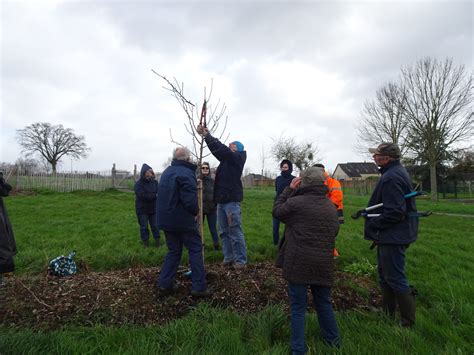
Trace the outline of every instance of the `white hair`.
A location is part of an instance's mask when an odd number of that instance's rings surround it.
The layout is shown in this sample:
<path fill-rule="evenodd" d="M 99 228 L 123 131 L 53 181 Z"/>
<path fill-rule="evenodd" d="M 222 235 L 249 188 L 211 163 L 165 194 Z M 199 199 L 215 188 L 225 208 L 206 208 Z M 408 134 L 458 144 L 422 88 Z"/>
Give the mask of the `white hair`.
<path fill-rule="evenodd" d="M 191 158 L 191 154 L 188 148 L 184 147 L 178 147 L 173 150 L 173 154 L 172 156 L 174 160 L 178 160 L 187 161 L 189 162 Z"/>

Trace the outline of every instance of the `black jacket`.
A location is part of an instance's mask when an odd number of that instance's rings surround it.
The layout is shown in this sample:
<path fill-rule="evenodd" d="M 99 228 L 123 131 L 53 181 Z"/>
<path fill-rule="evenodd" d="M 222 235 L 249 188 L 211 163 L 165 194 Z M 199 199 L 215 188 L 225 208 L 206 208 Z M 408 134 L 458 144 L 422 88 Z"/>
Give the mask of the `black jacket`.
<path fill-rule="evenodd" d="M 214 192 L 214 179 L 208 175 L 209 176 L 201 176 L 201 178 L 203 182 L 203 213 L 206 214 L 215 213 L 216 211 L 216 204 L 213 200 Z"/>
<path fill-rule="evenodd" d="M 2 176 L 0 179 L 0 273 L 13 272 L 15 268 L 13 257 L 17 253 L 16 245 L 13 232 L 5 206 L 3 201 L 3 197 L 8 195 L 12 187 L 4 181 Z"/>
<path fill-rule="evenodd" d="M 243 188 L 241 180 L 242 173 L 246 160 L 246 152 L 233 152 L 230 148 L 223 144 L 217 139 L 208 134 L 205 138 L 206 143 L 212 154 L 218 159 L 220 163 L 216 171 L 214 190 L 214 201 L 218 203 L 239 202 L 243 200 Z"/>
<path fill-rule="evenodd" d="M 380 217 L 366 218 L 365 223 L 365 239 L 372 240 L 380 244 L 409 244 L 415 241 L 417 237 L 418 227 L 418 217 L 410 216 L 417 212 L 415 201 L 414 197 L 405 200 L 404 196 L 412 191 L 412 185 L 408 174 L 405 168 L 397 160 L 392 162 L 387 166 L 380 169 L 382 175 L 375 188 L 369 201 L 369 207 L 383 202 L 383 207 L 369 212 L 373 214 L 381 213 Z"/>
<path fill-rule="evenodd" d="M 138 214 L 148 214 L 148 215 L 156 213 L 156 206 L 158 187 L 158 182 L 154 179 L 149 180 L 145 179 L 145 172 L 152 168 L 146 164 L 143 164 L 141 169 L 140 176 L 139 180 L 135 184 L 134 188 L 136 196 L 135 202 L 136 212 Z"/>
<path fill-rule="evenodd" d="M 187 231 L 197 231 L 196 217 L 199 211 L 197 193 L 197 182 L 195 174 L 196 165 L 185 161 L 173 160 L 171 164 L 163 173 L 161 177 L 158 189 L 157 216 L 159 229 L 166 231 L 182 232 Z"/>

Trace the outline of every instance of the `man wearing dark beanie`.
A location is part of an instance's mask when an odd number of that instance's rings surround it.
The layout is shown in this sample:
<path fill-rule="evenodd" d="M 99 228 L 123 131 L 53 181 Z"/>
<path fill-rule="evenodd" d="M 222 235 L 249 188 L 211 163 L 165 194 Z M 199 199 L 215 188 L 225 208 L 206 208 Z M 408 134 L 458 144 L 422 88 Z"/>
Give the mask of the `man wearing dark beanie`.
<path fill-rule="evenodd" d="M 220 142 L 217 138 L 211 136 L 208 129 L 201 125 L 197 125 L 196 131 L 203 136 L 209 149 L 214 156 L 220 163 L 216 170 L 214 190 L 214 200 L 217 204 L 218 223 L 221 235 L 224 260 L 223 262 L 225 266 L 232 266 L 235 268 L 243 268 L 247 263 L 247 253 L 245 239 L 242 228 L 241 213 L 241 208 L 240 203 L 243 199 L 243 189 L 241 178 L 246 159 L 246 155 L 243 144 L 238 141 L 231 142 L 228 147 Z"/>

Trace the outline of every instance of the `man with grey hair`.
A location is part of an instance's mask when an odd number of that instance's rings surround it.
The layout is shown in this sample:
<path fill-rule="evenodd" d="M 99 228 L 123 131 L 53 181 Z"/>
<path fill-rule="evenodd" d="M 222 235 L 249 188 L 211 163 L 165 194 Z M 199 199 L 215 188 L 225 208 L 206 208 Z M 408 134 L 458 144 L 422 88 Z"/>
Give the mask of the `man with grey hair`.
<path fill-rule="evenodd" d="M 183 245 L 188 249 L 192 284 L 191 295 L 195 297 L 204 297 L 209 295 L 207 287 L 202 250 L 202 242 L 197 227 L 196 219 L 198 212 L 197 182 L 195 173 L 197 166 L 192 163 L 190 157 L 190 151 L 184 147 L 178 147 L 173 152 L 173 159 L 170 166 L 163 172 L 159 183 L 157 205 L 158 227 L 165 232 L 166 243 L 169 250 L 161 270 L 158 282 L 158 287 L 161 294 L 166 295 L 173 293 L 178 289 L 175 280 L 178 267 L 181 260 Z"/>
<path fill-rule="evenodd" d="M 405 272 L 405 253 L 410 244 L 417 240 L 418 224 L 417 211 L 414 197 L 408 199 L 404 197 L 412 191 L 411 180 L 406 170 L 400 163 L 401 154 L 397 143 L 382 143 L 376 148 L 369 148 L 369 152 L 373 154 L 373 158 L 382 175 L 374 189 L 368 205 L 372 206 L 380 204 L 384 206 L 372 212 L 378 217 L 366 218 L 365 223 L 365 238 L 377 244 L 377 258 L 379 282 L 382 291 L 384 311 L 394 318 L 397 304 L 401 315 L 401 325 L 407 327 L 414 325 L 415 321 L 415 291 L 409 284 Z"/>

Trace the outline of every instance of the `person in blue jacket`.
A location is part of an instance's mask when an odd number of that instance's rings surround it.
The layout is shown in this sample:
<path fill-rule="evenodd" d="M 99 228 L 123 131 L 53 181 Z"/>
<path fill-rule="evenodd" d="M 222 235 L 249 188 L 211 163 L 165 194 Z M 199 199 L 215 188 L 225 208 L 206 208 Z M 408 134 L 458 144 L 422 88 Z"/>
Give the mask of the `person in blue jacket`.
<path fill-rule="evenodd" d="M 365 238 L 374 242 L 377 246 L 377 259 L 379 282 L 382 292 L 384 311 L 393 317 L 398 303 L 402 326 L 412 326 L 415 322 L 415 291 L 409 284 L 405 272 L 405 253 L 410 244 L 417 240 L 418 226 L 418 219 L 415 215 L 417 211 L 414 197 L 406 199 L 404 196 L 412 191 L 411 180 L 406 170 L 400 163 L 401 154 L 397 143 L 382 143 L 376 148 L 370 148 L 369 152 L 373 154 L 374 162 L 380 167 L 381 177 L 374 189 L 368 204 L 370 207 L 383 202 L 383 208 L 371 211 L 371 214 L 381 214 L 377 217 L 365 218 Z"/>
<path fill-rule="evenodd" d="M 159 228 L 164 231 L 167 245 L 169 250 L 167 254 L 158 279 L 158 287 L 161 295 L 167 295 L 177 291 L 177 286 L 175 281 L 177 270 L 181 260 L 183 245 L 188 249 L 192 284 L 191 296 L 204 297 L 210 294 L 207 288 L 206 277 L 203 259 L 202 242 L 197 225 L 197 218 L 199 210 L 198 204 L 196 170 L 197 166 L 190 161 L 190 152 L 187 148 L 179 147 L 174 150 L 171 165 L 162 173 L 158 189 L 158 199 L 157 208 Z"/>
<path fill-rule="evenodd" d="M 280 168 L 281 174 L 276 178 L 275 183 L 275 188 L 276 192 L 275 201 L 277 200 L 279 196 L 285 188 L 290 185 L 291 181 L 296 177 L 292 175 L 293 169 L 293 163 L 289 160 L 285 159 L 280 162 Z M 279 232 L 280 222 L 277 218 L 273 217 L 273 244 L 278 246 L 280 237 Z"/>
<path fill-rule="evenodd" d="M 134 189 L 136 197 L 135 201 L 135 205 L 138 222 L 140 226 L 140 236 L 144 246 L 149 247 L 149 231 L 148 226 L 149 224 L 155 241 L 156 248 L 160 246 L 160 236 L 157 224 L 156 206 L 158 187 L 158 183 L 155 179 L 155 175 L 152 168 L 148 164 L 143 164 L 141 170 L 139 179 L 135 184 Z"/>
<path fill-rule="evenodd" d="M 221 233 L 222 247 L 224 258 L 223 264 L 226 266 L 232 266 L 235 268 L 242 268 L 246 266 L 247 262 L 247 252 L 244 234 L 242 229 L 241 206 L 240 204 L 243 199 L 243 189 L 241 178 L 247 155 L 241 142 L 237 141 L 233 141 L 227 146 L 222 143 L 216 138 L 212 136 L 206 127 L 199 125 L 196 129 L 198 133 L 205 137 L 205 141 L 209 149 L 214 156 L 220 163 L 216 170 L 214 190 L 214 200 L 217 204 L 218 225 Z"/>

